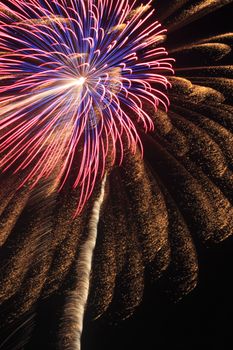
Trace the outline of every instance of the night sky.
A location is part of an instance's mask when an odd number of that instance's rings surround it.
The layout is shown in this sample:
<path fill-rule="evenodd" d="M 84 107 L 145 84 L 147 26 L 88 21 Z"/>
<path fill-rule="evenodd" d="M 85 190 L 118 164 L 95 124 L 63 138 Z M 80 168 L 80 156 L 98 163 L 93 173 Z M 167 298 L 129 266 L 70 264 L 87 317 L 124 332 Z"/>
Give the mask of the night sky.
<path fill-rule="evenodd" d="M 162 278 L 154 284 L 146 274 L 144 299 L 133 316 L 126 320 L 116 322 L 103 315 L 99 320 L 93 321 L 88 313 L 86 314 L 82 339 L 82 350 L 99 350 L 168 349 L 197 349 L 201 348 L 210 349 L 214 347 L 222 350 L 231 348 L 233 323 L 233 303 L 232 299 L 233 293 L 232 275 L 233 265 L 233 238 L 228 238 L 225 242 L 207 247 L 200 244 L 197 248 L 199 263 L 199 283 L 193 291 L 178 301 L 173 301 Z M 232 20 L 233 6 L 229 5 L 207 16 L 168 36 L 168 44 L 177 41 L 184 43 L 190 39 L 207 37 L 213 34 L 220 34 L 226 32 L 233 31 Z M 22 347 L 22 350 L 55 350 L 52 345 L 54 320 L 58 315 L 58 306 L 61 301 L 58 296 L 52 296 L 45 302 L 39 304 L 38 313 L 36 317 L 36 326 L 32 333 L 32 337 L 28 344 Z M 16 332 L 14 339 L 6 346 L 0 346 L 0 350 L 13 350 L 16 343 L 27 336 L 27 332 L 31 332 L 29 326 L 28 330 Z M 232 64 L 232 54 L 225 59 L 224 64 Z M 9 330 L 5 329 L 2 340 L 9 334 Z M 180 65 L 188 65 L 181 57 Z M 163 12 L 160 4 L 159 13 Z M 48 347 L 48 339 L 50 339 L 50 344 Z"/>

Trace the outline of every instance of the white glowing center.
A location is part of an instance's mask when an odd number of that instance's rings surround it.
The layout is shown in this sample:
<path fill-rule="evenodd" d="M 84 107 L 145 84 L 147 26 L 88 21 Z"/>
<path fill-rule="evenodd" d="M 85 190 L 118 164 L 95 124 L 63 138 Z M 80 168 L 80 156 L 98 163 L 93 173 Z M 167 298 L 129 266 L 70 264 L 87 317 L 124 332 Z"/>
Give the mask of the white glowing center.
<path fill-rule="evenodd" d="M 81 86 L 85 83 L 86 79 L 87 78 L 81 77 L 77 79 L 76 80 L 76 84 L 77 86 Z"/>

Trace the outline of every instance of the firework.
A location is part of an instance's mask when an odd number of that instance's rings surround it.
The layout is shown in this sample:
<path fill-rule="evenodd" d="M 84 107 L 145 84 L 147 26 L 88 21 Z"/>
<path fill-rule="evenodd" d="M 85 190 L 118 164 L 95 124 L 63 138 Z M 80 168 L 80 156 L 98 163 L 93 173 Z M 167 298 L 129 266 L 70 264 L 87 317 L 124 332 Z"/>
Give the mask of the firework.
<path fill-rule="evenodd" d="M 1 3 L 0 40 L 0 74 L 2 82 L 0 88 L 0 131 L 0 149 L 2 154 L 0 164 L 3 172 L 13 168 L 14 173 L 25 172 L 21 187 L 28 182 L 32 188 L 43 178 L 47 178 L 56 171 L 55 185 L 61 190 L 69 177 L 72 168 L 76 168 L 76 174 L 73 180 L 73 188 L 80 187 L 80 196 L 77 207 L 76 214 L 80 212 L 93 190 L 97 177 L 102 177 L 106 169 L 106 159 L 112 165 L 117 161 L 122 162 L 124 150 L 128 148 L 135 154 L 137 147 L 142 147 L 137 130 L 137 124 L 146 131 L 153 129 L 153 123 L 145 108 L 149 103 L 155 111 L 160 103 L 166 108 L 169 103 L 165 93 L 169 83 L 163 73 L 172 71 L 171 60 L 167 58 L 166 50 L 156 44 L 165 31 L 158 22 L 151 21 L 154 10 L 150 7 L 151 1 L 146 5 L 136 6 L 136 1 L 132 4 L 128 1 L 99 0 L 55 1 L 10 1 L 8 6 Z"/>
<path fill-rule="evenodd" d="M 39 42 L 33 38 L 47 32 L 43 42 L 43 52 L 53 52 L 52 56 L 36 56 L 33 50 L 31 58 L 24 58 L 28 65 L 39 68 L 41 64 L 51 62 L 41 70 L 55 71 L 52 83 L 37 74 L 30 91 L 30 72 L 21 78 L 29 84 L 24 87 L 12 89 L 18 73 L 9 71 L 9 67 L 16 70 L 22 55 L 12 56 L 14 40 L 1 36 L 0 58 L 11 60 L 1 76 L 1 88 L 7 90 L 1 93 L 1 121 L 6 127 L 2 129 L 2 160 L 5 156 L 4 172 L 0 176 L 0 242 L 2 249 L 0 276 L 1 328 L 3 339 L 0 349 L 20 349 L 29 341 L 28 347 L 34 349 L 40 344 L 41 348 L 79 349 L 82 336 L 83 318 L 86 313 L 86 336 L 82 344 L 88 348 L 98 347 L 98 333 L 93 341 L 91 320 L 96 319 L 95 325 L 102 327 L 107 318 L 113 323 L 131 316 L 143 299 L 145 285 L 150 278 L 159 287 L 153 295 L 162 309 L 162 313 L 155 309 L 153 325 L 153 345 L 164 344 L 164 335 L 170 332 L 163 320 L 164 306 L 157 291 L 166 291 L 172 299 L 179 300 L 197 285 L 199 268 L 203 270 L 202 261 L 206 261 L 204 244 L 212 245 L 229 237 L 233 233 L 232 182 L 232 114 L 232 58 L 233 34 L 226 32 L 219 18 L 224 13 L 230 13 L 228 5 L 233 0 L 157 0 L 155 4 L 156 14 L 152 15 L 151 5 L 122 1 L 96 1 L 91 18 L 82 14 L 90 3 L 74 1 L 41 2 L 30 1 L 30 6 L 21 1 L 4 1 L 0 8 L 1 32 L 5 35 L 11 28 L 15 28 L 11 35 L 20 40 L 25 29 L 24 42 L 33 37 L 32 50 Z M 81 106 L 73 97 L 86 91 L 88 82 L 84 75 L 73 77 L 73 68 L 90 60 L 91 38 L 78 50 L 72 50 L 75 44 L 73 32 L 77 23 L 75 12 L 85 21 L 85 26 L 100 14 L 97 22 L 102 24 L 97 45 L 104 43 L 104 58 L 110 57 L 109 39 L 114 38 L 112 45 L 118 45 L 111 58 L 115 63 L 123 52 L 127 65 L 113 64 L 104 78 L 96 83 L 97 90 L 92 91 L 93 105 L 89 104 L 81 117 L 83 132 L 78 133 L 77 152 L 72 154 L 74 143 L 71 115 L 72 107 L 84 111 L 84 101 Z M 169 54 L 176 59 L 174 75 L 169 75 L 168 79 L 172 86 L 168 91 L 170 105 L 167 111 L 166 87 L 170 85 L 162 74 L 171 72 L 171 63 L 160 46 L 165 39 Z M 147 33 L 156 15 L 169 30 L 167 39 L 165 30 L 159 28 L 137 43 L 143 32 Z M 13 134 L 17 137 L 17 130 L 23 127 L 28 138 L 14 144 Z M 128 43 L 139 45 L 143 42 L 146 46 L 135 51 L 135 59 L 127 57 L 131 49 Z M 38 136 L 37 140 L 17 158 L 13 153 Z M 94 158 L 96 141 L 95 134 L 101 140 L 99 158 Z M 42 133 L 53 119 L 57 121 L 50 135 Z M 117 102 L 118 111 L 126 113 L 108 117 Z M 58 82 L 54 80 L 64 72 L 70 77 Z M 121 22 L 110 17 L 111 13 L 120 14 Z M 90 169 L 81 169 L 79 164 L 87 164 L 90 159 Z M 7 140 L 16 146 L 14 150 L 6 148 Z M 53 69 L 62 60 L 64 70 Z M 153 81 L 147 81 L 152 71 L 157 75 Z M 175 329 L 182 335 L 180 324 L 177 319 Z M 148 62 L 144 71 L 137 64 Z M 102 58 L 98 50 L 95 63 Z M 121 124 L 127 114 L 129 123 Z M 203 17 L 222 7 L 217 13 Z M 26 162 L 25 152 L 30 162 L 26 168 Z M 133 30 L 126 29 L 132 21 Z M 59 39 L 59 44 L 47 47 Z M 38 115 L 38 125 L 32 122 Z M 62 46 L 59 38 L 66 39 Z M 79 174 L 89 174 L 85 179 Z M 78 174 L 80 182 L 75 186 Z M 100 87 L 101 83 L 105 88 L 104 93 Z M 71 166 L 64 171 L 65 164 Z M 152 58 L 157 65 L 151 65 Z M 67 74 L 67 67 L 72 67 Z"/>

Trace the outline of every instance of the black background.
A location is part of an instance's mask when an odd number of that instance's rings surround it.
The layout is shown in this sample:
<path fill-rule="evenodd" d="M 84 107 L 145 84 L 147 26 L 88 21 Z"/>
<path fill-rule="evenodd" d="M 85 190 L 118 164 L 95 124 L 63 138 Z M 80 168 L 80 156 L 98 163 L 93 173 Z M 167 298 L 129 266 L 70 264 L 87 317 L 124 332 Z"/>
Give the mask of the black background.
<path fill-rule="evenodd" d="M 133 317 L 115 326 L 109 326 L 105 320 L 94 321 L 86 320 L 83 337 L 83 350 L 96 350 L 157 349 L 202 349 L 200 348 L 208 349 L 217 348 L 222 350 L 228 349 L 232 349 L 233 323 L 233 286 L 232 281 L 233 259 L 233 239 L 231 238 L 217 246 L 203 250 L 199 256 L 200 268 L 199 282 L 196 289 L 177 303 L 172 303 L 156 285 L 147 287 L 145 291 L 145 296 L 143 302 Z"/>
<path fill-rule="evenodd" d="M 233 237 L 214 247 L 200 249 L 199 254 L 200 275 L 198 285 L 195 290 L 175 304 L 169 300 L 158 285 L 151 285 L 147 280 L 144 299 L 136 312 L 131 318 L 111 326 L 105 318 L 93 321 L 86 316 L 82 341 L 82 350 L 94 350 L 163 349 L 196 349 L 203 348 L 208 349 L 215 348 L 222 349 L 232 349 L 233 337 L 233 304 L 232 300 L 233 296 L 232 272 L 233 267 Z M 191 24 L 168 37 L 168 42 L 178 41 L 182 42 L 228 31 L 233 31 L 232 24 L 233 11 L 231 4 Z M 50 349 L 44 332 L 45 328 L 49 336 L 51 323 L 51 314 L 54 308 L 48 309 L 46 305 L 39 310 L 38 322 L 31 342 L 24 348 L 25 350 Z"/>

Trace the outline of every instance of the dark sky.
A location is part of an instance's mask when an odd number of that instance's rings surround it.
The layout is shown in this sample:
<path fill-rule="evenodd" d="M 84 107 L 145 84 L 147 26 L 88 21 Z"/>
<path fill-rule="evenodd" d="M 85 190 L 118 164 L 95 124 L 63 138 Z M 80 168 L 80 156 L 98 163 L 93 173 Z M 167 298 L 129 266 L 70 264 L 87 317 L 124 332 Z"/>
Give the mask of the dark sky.
<path fill-rule="evenodd" d="M 87 322 L 86 325 L 83 338 L 83 350 L 97 350 L 160 349 L 198 349 L 202 348 L 207 349 L 217 348 L 222 350 L 232 348 L 227 344 L 232 344 L 233 308 L 232 298 L 233 294 L 232 274 L 233 264 L 233 239 L 231 238 L 219 245 L 210 249 L 204 249 L 199 257 L 200 261 L 200 278 L 198 286 L 194 291 L 177 303 L 173 303 L 166 299 L 159 289 L 151 286 L 146 289 L 144 301 L 136 313 L 132 318 L 121 323 L 114 327 L 107 324 L 104 320 L 95 322 Z"/>
<path fill-rule="evenodd" d="M 199 251 L 200 273 L 199 283 L 196 289 L 177 303 L 172 303 L 163 293 L 162 286 L 146 284 L 145 297 L 143 302 L 133 317 L 114 326 L 109 324 L 104 318 L 94 322 L 86 317 L 82 342 L 82 350 L 98 350 L 165 349 L 197 349 L 201 348 L 210 349 L 215 347 L 221 350 L 231 349 L 232 340 L 233 318 L 233 286 L 232 282 L 233 258 L 233 237 L 212 248 L 203 248 Z M 203 37 L 212 33 L 216 34 L 232 30 L 232 6 L 227 6 L 187 27 L 187 30 L 180 31 L 167 40 L 178 40 L 185 41 L 192 37 Z M 39 311 L 41 319 L 32 341 L 24 350 L 50 350 L 46 345 L 46 337 L 41 338 L 43 328 L 48 328 L 49 310 L 46 306 Z"/>

